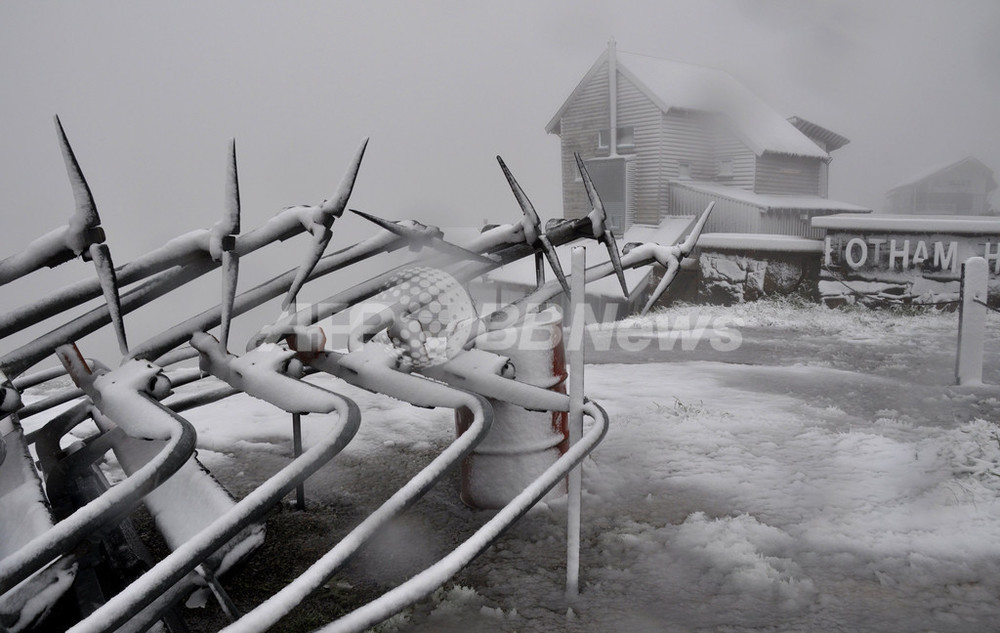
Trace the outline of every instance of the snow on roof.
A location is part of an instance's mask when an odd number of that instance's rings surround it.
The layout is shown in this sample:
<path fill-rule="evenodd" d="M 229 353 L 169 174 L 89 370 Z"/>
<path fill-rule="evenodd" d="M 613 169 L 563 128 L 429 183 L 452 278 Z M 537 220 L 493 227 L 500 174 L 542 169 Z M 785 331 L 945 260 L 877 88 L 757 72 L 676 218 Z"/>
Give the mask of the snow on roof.
<path fill-rule="evenodd" d="M 694 216 L 674 216 L 666 218 L 658 225 L 633 225 L 617 240 L 619 248 L 630 242 L 641 242 L 652 241 L 666 245 L 676 244 L 685 235 L 695 221 Z M 485 279 L 490 282 L 534 287 L 535 283 L 534 257 L 527 257 L 510 263 L 487 274 Z M 609 256 L 605 246 L 591 239 L 582 239 L 560 246 L 556 249 L 565 272 L 569 274 L 571 270 L 571 250 L 573 246 L 585 246 L 587 255 L 586 262 L 588 268 L 609 261 Z M 616 277 L 613 275 L 587 284 L 587 295 L 614 298 L 622 298 L 621 287 Z M 652 271 L 649 267 L 625 269 L 625 278 L 630 292 L 634 292 Z M 548 267 L 546 271 L 547 279 L 555 279 Z"/>
<path fill-rule="evenodd" d="M 938 174 L 958 167 L 966 163 L 972 163 L 988 173 L 992 184 L 991 191 L 997 187 L 993 171 L 981 161 L 972 155 L 943 165 L 941 165 L 926 170 L 891 188 L 886 194 L 890 194 L 898 189 L 911 186 L 930 177 Z"/>
<path fill-rule="evenodd" d="M 801 117 L 796 116 L 788 117 L 788 121 L 798 129 L 811 138 L 822 140 L 826 145 L 826 151 L 831 152 L 842 147 L 850 142 L 847 138 L 833 132 Z"/>
<path fill-rule="evenodd" d="M 705 233 L 700 236 L 697 247 L 710 249 L 715 248 L 741 250 L 759 250 L 802 253 L 823 252 L 823 241 L 786 235 L 765 234 L 727 233 Z"/>
<path fill-rule="evenodd" d="M 810 221 L 814 228 L 842 230 L 903 232 L 970 234 L 1000 234 L 1000 218 L 985 218 L 981 216 L 966 216 L 944 215 L 937 216 L 921 215 L 866 215 L 846 214 L 815 217 Z"/>
<path fill-rule="evenodd" d="M 616 51 L 617 68 L 665 112 L 671 109 L 693 110 L 724 113 L 732 122 L 736 131 L 757 155 L 767 152 L 828 159 L 829 154 L 729 74 L 723 71 L 644 55 Z M 607 62 L 608 50 L 597 61 L 546 127 L 547 132 L 557 131 L 562 115 L 599 68 Z"/>
<path fill-rule="evenodd" d="M 717 197 L 745 203 L 760 207 L 762 212 L 782 210 L 823 211 L 842 211 L 848 213 L 871 213 L 871 209 L 850 203 L 842 202 L 816 196 L 804 196 L 769 194 L 760 194 L 736 187 L 731 186 L 688 181 L 672 181 L 672 186 L 678 186 L 702 193 Z"/>

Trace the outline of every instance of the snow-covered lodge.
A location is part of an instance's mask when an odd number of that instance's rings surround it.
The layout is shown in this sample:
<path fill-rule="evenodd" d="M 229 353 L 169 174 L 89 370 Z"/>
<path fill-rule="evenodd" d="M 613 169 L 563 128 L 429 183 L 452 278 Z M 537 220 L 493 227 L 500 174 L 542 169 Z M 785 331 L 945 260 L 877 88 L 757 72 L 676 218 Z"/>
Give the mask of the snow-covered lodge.
<path fill-rule="evenodd" d="M 651 239 L 666 244 L 677 242 L 711 200 L 717 202 L 701 240 L 700 279 L 710 278 L 702 293 L 723 301 L 748 299 L 773 289 L 790 292 L 804 277 L 816 277 L 824 230 L 811 226 L 812 217 L 846 213 L 871 213 L 869 208 L 828 199 L 830 154 L 850 142 L 845 137 L 799 117 L 784 118 L 726 72 L 617 50 L 613 40 L 587 71 L 544 129 L 560 137 L 564 218 L 583 217 L 591 209 L 573 155 L 578 152 L 585 161 L 607 211 L 609 224 L 622 243 Z M 619 317 L 645 302 L 652 274 L 645 270 L 626 273 L 631 295 L 625 299 L 613 278 L 587 286 L 595 313 L 604 320 Z M 534 286 L 534 271 L 527 261 L 489 274 L 486 285 L 495 288 L 497 298 L 509 299 L 527 292 Z M 748 232 L 764 260 L 751 262 L 739 254 L 746 252 Z M 587 250 L 591 265 L 608 258 L 597 248 Z M 692 286 L 690 273 L 675 284 Z"/>
<path fill-rule="evenodd" d="M 656 225 L 666 216 L 688 216 L 700 212 L 711 199 L 717 201 L 707 232 L 760 233 L 822 238 L 822 232 L 810 226 L 811 217 L 848 212 L 871 212 L 864 207 L 828 199 L 830 154 L 849 142 L 846 138 L 800 117 L 784 118 L 726 72 L 617 50 L 613 41 L 597 59 L 546 126 L 546 131 L 560 136 L 565 218 L 577 218 L 590 211 L 584 191 L 580 184 L 573 153 L 582 155 L 603 199 L 612 227 L 621 234 L 634 224 Z"/>
<path fill-rule="evenodd" d="M 993 171 L 975 157 L 970 156 L 949 164 L 927 171 L 894 187 L 887 192 L 884 212 L 894 214 L 939 215 L 970 215 L 974 216 L 997 215 L 996 210 L 992 209 L 989 203 L 990 196 L 998 187 Z"/>

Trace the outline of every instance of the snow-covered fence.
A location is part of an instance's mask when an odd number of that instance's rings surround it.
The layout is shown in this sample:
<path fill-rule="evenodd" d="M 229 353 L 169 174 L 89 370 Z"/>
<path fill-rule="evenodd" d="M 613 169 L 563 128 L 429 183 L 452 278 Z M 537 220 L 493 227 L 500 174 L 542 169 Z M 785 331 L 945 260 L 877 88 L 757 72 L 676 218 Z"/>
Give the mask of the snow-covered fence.
<path fill-rule="evenodd" d="M 987 309 L 987 299 L 989 275 L 988 263 L 981 257 L 973 257 L 963 261 L 961 274 L 960 309 L 956 366 L 956 380 L 959 385 L 977 385 L 982 383 L 983 359 Z"/>
<path fill-rule="evenodd" d="M 88 186 L 60 124 L 58 132 L 78 211 L 67 224 L 0 263 L 0 283 L 79 257 L 96 262 L 96 276 L 0 315 L 0 340 L 67 312 L 103 294 L 105 303 L 0 356 L 0 625 L 17 631 L 46 626 L 45 615 L 72 582 L 82 583 L 81 594 L 104 596 L 95 573 L 75 575 L 78 543 L 104 539 L 141 502 L 146 504 L 173 552 L 75 625 L 73 631 L 145 630 L 197 583 L 208 583 L 229 615 L 238 618 L 216 577 L 256 547 L 263 535 L 260 521 L 269 509 L 348 445 L 361 423 L 361 411 L 352 400 L 300 380 L 304 374 L 324 371 L 370 391 L 424 406 L 469 409 L 474 415 L 466 431 L 297 580 L 233 625 L 233 630 L 263 630 L 300 603 L 383 526 L 406 509 L 484 440 L 494 418 L 491 400 L 502 406 L 540 413 L 541 419 L 561 421 L 572 407 L 595 421 L 584 434 L 581 421 L 567 449 L 565 434 L 544 439 L 561 445 L 556 458 L 531 476 L 507 483 L 499 512 L 464 543 L 417 576 L 332 625 L 330 630 L 358 631 L 393 614 L 442 585 L 564 479 L 599 444 L 610 424 L 605 411 L 583 397 L 582 382 L 573 391 L 575 407 L 563 390 L 526 380 L 531 360 L 476 344 L 501 328 L 532 329 L 524 324 L 545 301 L 570 288 L 554 247 L 582 238 L 598 240 L 608 251 L 609 261 L 586 272 L 581 265 L 573 277 L 579 297 L 585 282 L 614 274 L 628 295 L 623 269 L 658 263 L 667 269 L 645 308 L 668 289 L 682 258 L 692 252 L 711 205 L 682 245 L 630 244 L 620 253 L 602 203 L 580 157 L 576 159 L 593 210 L 584 218 L 551 222 L 545 227 L 503 161 L 499 162 L 523 214 L 520 221 L 488 229 L 463 248 L 443 241 L 440 230 L 411 221 L 389 222 L 357 211 L 384 230 L 375 236 L 325 257 L 334 222 L 344 214 L 365 149 L 362 143 L 334 196 L 318 205 L 291 207 L 241 236 L 235 143 L 231 144 L 226 210 L 213 227 L 188 233 L 115 270 Z M 179 413 L 239 393 L 253 396 L 294 415 L 335 413 L 325 435 L 301 455 L 297 444 L 292 463 L 237 502 L 192 458 L 198 434 Z M 526 299 L 489 314 L 441 314 L 441 290 L 417 278 L 409 295 L 404 291 L 416 271 L 434 270 L 464 293 L 463 284 L 496 267 L 524 257 L 536 257 L 538 289 Z M 219 267 L 223 278 L 220 303 L 131 348 L 125 337 L 123 316 Z M 339 291 L 315 309 L 295 311 L 296 296 L 304 284 L 380 253 L 405 247 L 443 251 Z M 240 256 L 308 231 L 310 243 L 298 267 L 236 296 Z M 351 337 L 347 354 L 328 350 L 318 321 L 373 298 L 388 302 Z M 281 296 L 281 316 L 260 329 L 242 356 L 229 352 L 227 344 L 231 318 Z M 110 324 L 115 328 L 123 361 L 115 370 L 82 358 L 76 347 L 77 340 Z M 76 384 L 23 406 L 22 391 L 63 375 L 59 368 L 23 376 L 27 370 L 56 353 Z M 577 593 L 579 536 L 579 511 L 570 511 L 567 588 Z M 94 466 L 112 450 L 127 477 L 110 488 Z M 19 420 L 75 400 L 81 401 L 23 434 Z M 565 358 L 560 346 L 540 355 L 553 378 L 565 379 Z M 63 438 L 87 419 L 96 421 L 97 432 L 65 449 Z M 199 381 L 210 374 L 224 385 L 171 395 L 172 389 Z M 163 371 L 165 366 L 198 358 L 200 367 Z M 88 482 L 85 495 L 65 494 L 80 478 Z M 543 261 L 547 260 L 556 278 L 545 284 Z M 522 381 L 511 379 L 511 366 L 521 365 Z M 427 314 L 437 317 L 437 329 L 427 330 Z M 45 519 L 38 522 L 8 520 L 28 515 Z M 60 502 L 55 522 L 49 515 L 54 499 Z M 219 338 L 206 333 L 218 325 Z"/>

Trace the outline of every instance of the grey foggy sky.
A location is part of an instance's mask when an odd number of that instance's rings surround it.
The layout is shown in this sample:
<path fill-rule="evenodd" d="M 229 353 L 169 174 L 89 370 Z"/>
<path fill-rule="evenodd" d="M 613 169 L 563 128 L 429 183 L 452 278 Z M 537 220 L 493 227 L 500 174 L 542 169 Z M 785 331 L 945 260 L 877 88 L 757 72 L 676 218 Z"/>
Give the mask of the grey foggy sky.
<path fill-rule="evenodd" d="M 361 138 L 372 137 L 351 205 L 388 218 L 413 217 L 442 226 L 513 220 L 519 213 L 493 157 L 502 154 L 544 218 L 561 215 L 558 139 L 543 128 L 613 36 L 620 49 L 720 68 L 731 73 L 784 116 L 799 115 L 850 138 L 852 143 L 833 154 L 830 197 L 878 208 L 888 188 L 925 169 L 972 154 L 1000 171 L 1000 4 L 994 1 L 684 2 L 639 1 L 529 2 L 28 2 L 0 2 L 0 203 L 5 211 L 0 254 L 11 254 L 32 238 L 64 222 L 73 205 L 51 119 L 58 112 L 95 195 L 116 261 L 120 264 L 178 234 L 213 223 L 221 213 L 226 145 L 230 137 L 237 138 L 245 231 L 288 204 L 318 202 L 332 193 Z M 353 216 L 339 224 L 331 249 L 373 232 Z"/>

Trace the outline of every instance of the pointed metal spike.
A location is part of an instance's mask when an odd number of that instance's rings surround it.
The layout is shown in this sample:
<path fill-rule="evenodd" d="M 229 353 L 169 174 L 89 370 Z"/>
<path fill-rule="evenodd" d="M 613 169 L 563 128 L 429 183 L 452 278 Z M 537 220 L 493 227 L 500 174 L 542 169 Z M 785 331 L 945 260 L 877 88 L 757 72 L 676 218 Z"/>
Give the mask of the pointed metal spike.
<path fill-rule="evenodd" d="M 536 289 L 541 287 L 545 282 L 544 255 L 543 251 L 536 251 L 534 254 L 534 259 L 536 278 Z"/>
<path fill-rule="evenodd" d="M 330 227 L 335 219 L 342 216 L 354 187 L 369 139 L 365 138 L 357 151 L 334 196 L 324 202 L 319 209 L 320 218 L 315 219 L 325 226 Z"/>
<path fill-rule="evenodd" d="M 292 284 L 281 305 L 282 309 L 286 309 L 296 301 L 297 295 L 320 259 L 321 259 L 332 237 L 332 230 L 321 226 L 319 232 L 313 235 L 313 240 L 310 249 L 307 253 L 303 262 L 299 267 Z"/>
<path fill-rule="evenodd" d="M 679 245 L 682 258 L 691 254 L 714 206 L 716 201 L 711 201 L 696 223 L 694 227 L 683 243 Z"/>
<path fill-rule="evenodd" d="M 236 140 L 232 139 L 230 145 L 230 154 L 227 172 L 226 193 L 226 208 L 224 213 L 222 229 L 225 233 L 231 235 L 239 235 L 241 227 L 241 210 L 236 152 Z"/>
<path fill-rule="evenodd" d="M 496 157 L 528 224 L 523 224 L 526 233 L 525 237 L 528 244 L 533 244 L 535 240 L 541 233 L 541 222 L 538 215 L 530 201 L 500 156 Z M 529 230 L 532 234 L 528 234 Z"/>
<path fill-rule="evenodd" d="M 549 263 L 550 267 L 562 286 L 564 292 L 569 296 L 570 290 L 568 281 L 565 275 L 556 251 L 551 242 L 545 234 L 539 234 L 539 240 L 542 246 L 542 251 Z"/>
<path fill-rule="evenodd" d="M 235 237 L 240 233 L 241 217 L 241 208 L 235 138 L 230 143 L 229 161 L 227 168 L 226 193 L 226 206 L 219 230 L 224 233 L 221 257 L 222 278 L 221 289 L 221 313 L 219 347 L 223 354 L 228 353 L 228 342 L 239 275 L 239 256 L 235 249 Z"/>
<path fill-rule="evenodd" d="M 655 289 L 651 294 L 640 314 L 645 316 L 651 308 L 667 289 L 676 276 L 679 269 L 679 264 L 675 261 L 671 261 L 663 276 Z"/>
<path fill-rule="evenodd" d="M 624 296 L 627 298 L 629 294 L 624 275 L 624 271 L 621 263 L 620 254 L 613 233 L 609 230 L 605 230 L 600 240 L 606 245 L 614 269 L 622 288 Z"/>
<path fill-rule="evenodd" d="M 417 229 L 402 225 L 397 222 L 388 221 L 355 209 L 350 209 L 350 211 L 379 226 L 384 229 L 409 240 L 415 245 L 426 245 L 447 254 L 453 254 L 471 260 L 490 265 L 496 265 L 496 261 L 478 254 Z"/>
<path fill-rule="evenodd" d="M 76 206 L 76 214 L 81 224 L 80 229 L 100 226 L 100 219 L 92 193 L 66 135 L 64 129 L 58 116 L 54 116 L 60 143 L 60 146 L 69 178 Z"/>
<path fill-rule="evenodd" d="M 350 209 L 351 212 L 373 223 L 386 230 L 402 237 L 414 238 L 416 231 L 408 227 L 402 226 L 395 222 L 389 221 L 367 213 L 354 209 Z"/>
<path fill-rule="evenodd" d="M 335 220 L 342 216 L 351 195 L 369 139 L 365 138 L 357 151 L 334 196 L 326 201 L 315 210 L 312 220 L 319 226 L 321 230 L 312 229 L 314 238 L 312 248 L 297 271 L 296 277 L 282 303 L 282 309 L 286 308 L 295 302 L 297 294 L 323 255 L 332 235 L 330 228 Z"/>
<path fill-rule="evenodd" d="M 94 264 L 97 274 L 116 334 L 120 350 L 123 356 L 128 356 L 129 350 L 125 331 L 121 306 L 119 287 L 116 274 L 111 259 L 110 250 L 106 244 L 92 244 L 89 248 L 89 253 Z"/>
<path fill-rule="evenodd" d="M 238 281 L 239 265 L 239 254 L 235 251 L 229 250 L 222 253 L 222 294 L 219 348 L 224 353 L 228 353 L 228 342 Z"/>
<path fill-rule="evenodd" d="M 605 212 L 604 207 L 590 176 L 589 172 L 584 162 L 579 153 L 573 153 L 584 184 L 590 203 L 596 212 L 597 210 L 603 219 Z"/>

